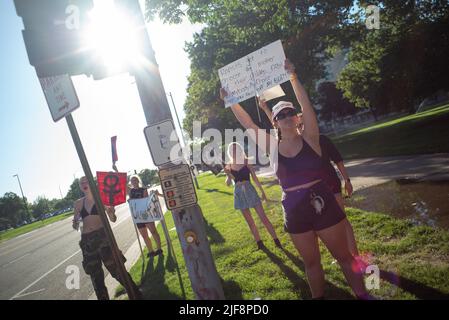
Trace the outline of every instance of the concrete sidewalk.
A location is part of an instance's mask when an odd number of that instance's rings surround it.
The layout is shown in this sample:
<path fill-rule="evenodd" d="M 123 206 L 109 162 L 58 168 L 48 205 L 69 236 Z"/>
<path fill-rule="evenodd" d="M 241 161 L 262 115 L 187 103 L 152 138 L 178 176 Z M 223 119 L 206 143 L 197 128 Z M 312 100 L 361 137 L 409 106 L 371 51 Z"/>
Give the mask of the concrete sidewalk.
<path fill-rule="evenodd" d="M 404 156 L 370 158 L 345 161 L 345 167 L 346 167 L 355 191 L 361 189 L 393 180 L 406 177 L 419 178 L 425 178 L 430 180 L 441 179 L 449 179 L 449 153 L 442 153 L 438 154 L 431 154 Z M 257 172 L 258 176 L 263 177 L 276 176 L 270 167 L 263 167 Z"/>

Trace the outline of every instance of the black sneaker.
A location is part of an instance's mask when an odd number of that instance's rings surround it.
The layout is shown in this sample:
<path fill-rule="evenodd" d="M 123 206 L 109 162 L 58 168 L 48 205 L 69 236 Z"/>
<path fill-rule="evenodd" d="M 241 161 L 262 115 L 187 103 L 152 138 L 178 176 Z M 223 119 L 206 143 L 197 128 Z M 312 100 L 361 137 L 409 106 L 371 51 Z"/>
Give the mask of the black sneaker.
<path fill-rule="evenodd" d="M 161 249 L 159 249 L 155 251 L 155 256 L 158 255 L 162 255 L 163 254 L 163 250 Z"/>
<path fill-rule="evenodd" d="M 148 253 L 147 256 L 148 257 L 152 257 L 156 256 L 156 252 L 154 251 L 152 251 Z"/>
<path fill-rule="evenodd" d="M 274 241 L 275 245 L 279 248 L 282 248 L 282 244 L 280 243 L 279 239 L 275 238 L 277 239 L 274 239 Z"/>
<path fill-rule="evenodd" d="M 257 244 L 258 250 L 262 250 L 261 249 L 265 248 L 265 247 L 262 240 L 258 240 L 260 241 L 257 241 Z"/>

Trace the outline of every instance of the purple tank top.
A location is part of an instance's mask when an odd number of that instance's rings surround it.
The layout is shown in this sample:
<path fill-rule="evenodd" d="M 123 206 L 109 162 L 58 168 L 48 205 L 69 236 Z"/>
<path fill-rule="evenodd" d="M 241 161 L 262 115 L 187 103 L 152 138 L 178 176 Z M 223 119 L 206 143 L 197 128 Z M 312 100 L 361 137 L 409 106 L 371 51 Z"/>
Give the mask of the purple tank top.
<path fill-rule="evenodd" d="M 323 178 L 323 171 L 322 173 L 323 163 L 322 158 L 311 148 L 307 142 L 303 139 L 303 147 L 296 156 L 290 158 L 283 156 L 278 152 L 278 167 L 276 173 L 280 184 L 283 189 L 287 189 L 296 186 L 308 183 Z"/>

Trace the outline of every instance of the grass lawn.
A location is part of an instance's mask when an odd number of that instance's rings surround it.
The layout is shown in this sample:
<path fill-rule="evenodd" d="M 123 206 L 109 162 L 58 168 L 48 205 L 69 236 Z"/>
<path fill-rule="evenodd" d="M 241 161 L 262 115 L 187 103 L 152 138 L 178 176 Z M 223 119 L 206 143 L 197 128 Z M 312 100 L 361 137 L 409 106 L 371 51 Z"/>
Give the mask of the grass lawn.
<path fill-rule="evenodd" d="M 64 219 L 70 216 L 73 216 L 73 212 L 69 212 L 64 214 L 63 214 L 46 219 L 41 221 L 37 221 L 27 225 L 25 225 L 15 229 L 1 232 L 0 235 L 0 242 L 2 242 L 15 237 L 29 232 L 47 225 Z"/>
<path fill-rule="evenodd" d="M 333 138 L 333 140 L 345 159 L 418 154 L 449 152 L 449 104 L 423 112 L 380 123 Z"/>
<path fill-rule="evenodd" d="M 208 236 L 218 272 L 222 279 L 226 299 L 309 299 L 310 295 L 303 264 L 291 242 L 288 235 L 282 229 L 283 221 L 280 201 L 280 188 L 271 178 L 262 180 L 269 198 L 277 201 L 265 205 L 266 212 L 274 225 L 285 250 L 277 249 L 260 222 L 256 219 L 262 237 L 268 249 L 264 251 L 257 251 L 255 243 L 241 214 L 233 209 L 232 188 L 225 186 L 223 174 L 217 177 L 211 174 L 204 174 L 199 177 L 199 183 L 202 188 L 198 192 L 199 202 L 202 207 Z M 381 213 L 371 213 L 349 208 L 347 212 L 354 228 L 361 252 L 373 254 L 372 263 L 377 264 L 381 271 L 380 289 L 371 291 L 371 293 L 384 299 L 404 299 L 449 298 L 449 233 L 443 230 L 422 226 L 413 226 L 410 221 L 396 219 Z M 131 270 L 132 277 L 141 287 L 146 299 L 182 299 L 182 293 L 173 260 L 166 255 L 148 260 L 142 277 L 142 260 L 138 261 Z M 352 295 L 339 268 L 325 248 L 321 245 L 322 261 L 327 280 L 326 296 L 331 299 L 351 299 Z M 170 232 L 184 285 L 187 299 L 194 299 L 177 236 L 176 231 Z M 174 227 L 170 212 L 165 216 L 169 230 Z M 117 294 L 123 293 L 123 288 L 118 287 Z M 161 224 L 158 231 L 163 234 Z"/>

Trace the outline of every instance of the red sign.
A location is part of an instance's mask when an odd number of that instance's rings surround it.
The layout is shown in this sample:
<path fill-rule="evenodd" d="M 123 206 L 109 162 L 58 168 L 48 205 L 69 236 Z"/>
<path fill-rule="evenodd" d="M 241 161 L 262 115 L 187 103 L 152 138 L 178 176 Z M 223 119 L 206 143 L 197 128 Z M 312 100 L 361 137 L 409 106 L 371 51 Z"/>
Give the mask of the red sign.
<path fill-rule="evenodd" d="M 104 205 L 109 206 L 116 206 L 126 202 L 126 185 L 127 175 L 126 173 L 106 172 L 97 172 L 97 178 L 100 195 L 102 201 Z"/>

